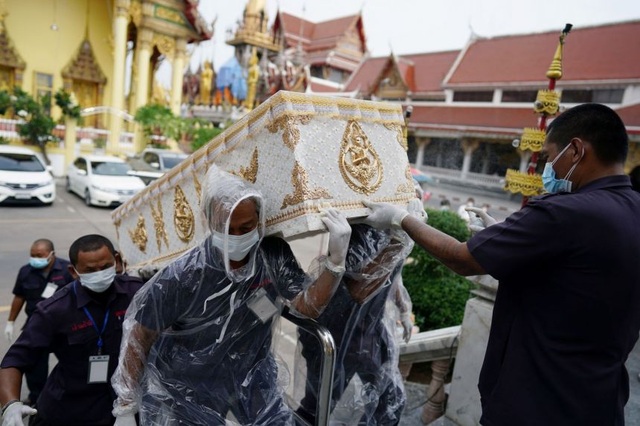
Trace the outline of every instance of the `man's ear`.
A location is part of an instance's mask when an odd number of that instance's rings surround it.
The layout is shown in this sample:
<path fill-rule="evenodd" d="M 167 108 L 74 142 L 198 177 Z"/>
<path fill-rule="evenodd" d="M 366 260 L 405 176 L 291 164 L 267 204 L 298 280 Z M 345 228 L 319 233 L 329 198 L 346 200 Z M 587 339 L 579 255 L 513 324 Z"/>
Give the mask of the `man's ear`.
<path fill-rule="evenodd" d="M 68 271 L 72 277 L 76 280 L 79 278 L 74 266 L 71 264 L 69 264 L 68 267 Z"/>
<path fill-rule="evenodd" d="M 574 162 L 579 160 L 583 157 L 586 152 L 586 145 L 584 141 L 582 139 L 578 138 L 574 138 L 569 142 L 573 145 L 574 149 L 574 153 L 572 159 Z"/>

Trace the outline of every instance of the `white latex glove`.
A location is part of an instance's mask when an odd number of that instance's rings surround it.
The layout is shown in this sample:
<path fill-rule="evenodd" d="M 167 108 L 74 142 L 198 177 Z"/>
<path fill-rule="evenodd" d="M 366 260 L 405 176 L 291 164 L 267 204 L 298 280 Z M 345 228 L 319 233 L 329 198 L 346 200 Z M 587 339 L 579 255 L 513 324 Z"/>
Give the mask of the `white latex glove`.
<path fill-rule="evenodd" d="M 418 199 L 415 199 L 410 201 L 407 207 L 407 211 L 408 211 L 410 215 L 424 222 L 429 218 L 424 208 L 424 205 L 422 201 Z"/>
<path fill-rule="evenodd" d="M 393 228 L 398 229 L 402 229 L 401 222 L 409 214 L 408 211 L 390 204 L 384 203 L 378 203 L 365 200 L 362 202 L 366 207 L 370 208 L 372 212 L 364 220 L 365 223 L 377 229 L 388 229 Z"/>
<path fill-rule="evenodd" d="M 24 417 L 35 415 L 37 412 L 37 410 L 28 406 L 26 406 L 21 402 L 15 402 L 8 406 L 4 413 L 3 418 L 2 426 L 24 426 L 25 424 L 23 420 Z"/>
<path fill-rule="evenodd" d="M 136 420 L 135 419 L 135 415 L 132 413 L 127 413 L 129 414 L 125 414 L 118 416 L 117 416 L 115 421 L 114 426 L 137 426 Z"/>
<path fill-rule="evenodd" d="M 321 219 L 329 231 L 329 239 L 328 243 L 329 259 L 334 265 L 344 267 L 350 238 L 351 232 L 351 227 L 347 221 L 346 217 L 339 211 L 335 209 L 321 209 L 322 216 Z"/>
<path fill-rule="evenodd" d="M 410 314 L 406 313 L 408 314 L 402 314 L 400 319 L 403 329 L 403 340 L 407 343 L 409 342 L 412 334 L 413 326 L 413 322 L 411 321 Z"/>
<path fill-rule="evenodd" d="M 5 336 L 9 342 L 13 341 L 14 335 L 14 321 L 8 321 L 6 326 L 5 329 Z"/>
<path fill-rule="evenodd" d="M 474 233 L 478 232 L 498 222 L 479 207 L 465 207 L 466 212 L 475 213 L 481 220 L 475 220 L 474 216 L 470 214 L 470 218 L 469 229 Z"/>

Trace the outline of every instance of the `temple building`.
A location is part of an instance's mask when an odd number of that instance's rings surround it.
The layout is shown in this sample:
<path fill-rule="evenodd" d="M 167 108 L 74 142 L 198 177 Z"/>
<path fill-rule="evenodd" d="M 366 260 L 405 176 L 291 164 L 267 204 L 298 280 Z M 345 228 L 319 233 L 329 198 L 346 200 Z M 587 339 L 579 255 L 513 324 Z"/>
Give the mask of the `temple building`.
<path fill-rule="evenodd" d="M 219 123 L 234 117 L 233 107 L 243 107 L 245 111 L 262 102 L 279 90 L 349 96 L 344 90 L 344 85 L 363 60 L 367 53 L 366 40 L 362 15 L 358 14 L 320 22 L 313 22 L 279 10 L 271 25 L 263 0 L 249 0 L 243 14 L 235 29 L 230 29 L 226 35 L 226 43 L 235 47 L 235 56 L 222 65 L 211 86 L 214 92 L 206 95 L 204 99 L 187 95 L 197 90 L 210 76 L 202 74 L 203 69 L 193 77 L 184 89 L 185 98 L 190 98 L 192 114 Z M 256 56 L 254 75 L 258 75 L 254 88 L 249 87 L 246 80 L 250 73 L 252 57 Z M 238 66 L 244 78 L 238 78 Z"/>
<path fill-rule="evenodd" d="M 547 89 L 546 72 L 551 62 L 561 29 L 549 32 L 486 38 L 472 37 L 463 49 L 455 51 L 368 58 L 354 71 L 343 89 L 348 92 L 356 91 L 359 98 L 399 102 L 414 109 L 409 121 L 409 156 L 418 168 L 423 168 L 441 180 L 456 183 L 470 183 L 489 188 L 503 188 L 506 169 L 526 170 L 531 153 L 513 148 L 514 141 L 520 138 L 525 127 L 537 127 L 537 118 L 532 109 L 538 89 Z M 629 41 L 640 39 L 640 20 L 573 29 L 564 42 L 563 75 L 555 87 L 561 93 L 561 106 L 567 108 L 583 102 L 597 102 L 607 104 L 617 111 L 625 122 L 631 142 L 627 169 L 640 163 L 640 60 L 640 44 Z"/>
<path fill-rule="evenodd" d="M 156 92 L 153 74 L 161 61 L 171 62 L 173 71 L 171 87 L 165 101 L 175 113 L 180 113 L 184 68 L 188 62 L 186 45 L 212 37 L 212 30 L 197 12 L 198 0 L 111 0 L 103 1 L 81 0 L 68 1 L 56 0 L 40 0 L 37 8 L 29 2 L 14 0 L 0 1 L 0 89 L 11 91 L 16 86 L 38 99 L 47 94 L 53 95 L 61 88 L 73 93 L 83 111 L 83 128 L 78 130 L 78 139 L 89 141 L 88 151 L 95 148 L 95 141 L 101 141 L 111 153 L 135 152 L 142 149 L 142 141 L 134 138 L 129 127 L 123 123 L 123 119 L 130 119 L 138 108 L 150 102 Z M 64 174 L 65 166 L 76 156 L 77 146 L 62 147 L 55 144 L 49 149 L 55 174 Z M 6 116 L 1 123 L 3 137 L 14 143 L 21 143 L 16 131 L 16 120 Z M 51 113 L 56 120 L 60 117 L 60 110 L 52 102 Z M 64 137 L 64 126 L 58 126 L 57 134 Z"/>

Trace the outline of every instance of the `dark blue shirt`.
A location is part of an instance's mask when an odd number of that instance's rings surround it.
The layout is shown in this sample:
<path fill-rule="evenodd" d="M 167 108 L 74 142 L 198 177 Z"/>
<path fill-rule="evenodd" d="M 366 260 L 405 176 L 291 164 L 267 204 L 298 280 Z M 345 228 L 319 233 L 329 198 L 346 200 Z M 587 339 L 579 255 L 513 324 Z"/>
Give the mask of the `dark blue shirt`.
<path fill-rule="evenodd" d="M 50 282 L 55 284 L 60 288 L 74 280 L 68 270 L 69 261 L 56 257 L 52 267 L 47 274 L 43 274 L 44 269 L 38 269 L 34 268 L 28 264 L 21 267 L 17 277 L 13 292 L 14 295 L 24 298 L 26 302 L 25 312 L 29 317 L 35 309 L 38 302 L 44 300 L 41 296 L 47 285 Z"/>
<path fill-rule="evenodd" d="M 479 383 L 483 409 L 482 425 L 624 425 L 624 406 L 629 396 L 628 374 L 624 364 L 638 337 L 640 323 L 640 194 L 632 190 L 628 176 L 613 176 L 596 180 L 573 193 L 561 193 L 533 199 L 519 212 L 475 235 L 468 243 L 471 254 L 488 273 L 500 281 L 494 309 L 488 345 Z"/>
<path fill-rule="evenodd" d="M 103 326 L 106 312 L 105 305 L 97 302 L 78 282 L 74 281 L 58 291 L 52 296 L 38 305 L 17 341 L 11 346 L 0 365 L 4 368 L 14 367 L 24 372 L 35 366 L 42 354 L 53 353 L 59 360 L 49 377 L 37 403 L 39 415 L 51 425 L 111 425 L 114 421 L 111 411 L 115 395 L 109 382 L 88 384 L 89 358 L 98 354 L 98 334 L 83 308 L 87 308 L 100 330 Z M 143 284 L 138 278 L 118 275 L 106 296 L 109 315 L 103 337 L 104 344 L 102 354 L 110 356 L 108 370 L 109 379 L 117 366 L 122 332 L 122 324 L 126 310 L 135 293 Z"/>

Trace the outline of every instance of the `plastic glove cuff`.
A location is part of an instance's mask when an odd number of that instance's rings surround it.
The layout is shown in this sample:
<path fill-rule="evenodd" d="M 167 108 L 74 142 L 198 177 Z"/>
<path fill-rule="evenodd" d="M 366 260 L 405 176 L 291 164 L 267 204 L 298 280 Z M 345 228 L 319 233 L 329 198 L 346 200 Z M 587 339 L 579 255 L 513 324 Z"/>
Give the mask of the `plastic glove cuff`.
<path fill-rule="evenodd" d="M 20 403 L 21 401 L 18 399 L 14 399 L 9 401 L 4 405 L 2 406 L 2 410 L 1 410 L 3 417 L 6 411 L 9 407 L 10 406 L 16 403 Z"/>
<path fill-rule="evenodd" d="M 132 414 L 136 414 L 138 411 L 138 404 L 134 402 L 129 402 L 124 404 L 117 400 L 114 404 L 114 407 L 112 411 L 113 416 L 116 417 Z"/>
<path fill-rule="evenodd" d="M 325 266 L 326 268 L 333 276 L 338 277 L 342 276 L 345 272 L 345 267 L 340 265 L 337 265 L 330 261 L 327 257 L 325 261 Z"/>
<path fill-rule="evenodd" d="M 398 210 L 393 216 L 391 220 L 391 224 L 392 228 L 401 229 L 402 229 L 402 222 L 407 215 L 409 215 L 408 211 L 404 210 Z"/>

